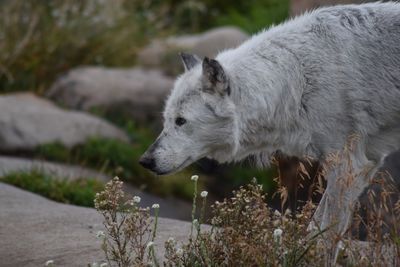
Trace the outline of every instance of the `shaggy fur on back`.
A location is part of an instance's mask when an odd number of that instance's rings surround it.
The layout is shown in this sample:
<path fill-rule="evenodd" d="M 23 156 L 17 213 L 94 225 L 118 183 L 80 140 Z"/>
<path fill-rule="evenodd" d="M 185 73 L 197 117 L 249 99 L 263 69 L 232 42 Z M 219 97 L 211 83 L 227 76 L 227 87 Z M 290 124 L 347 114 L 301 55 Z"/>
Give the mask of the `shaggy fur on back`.
<path fill-rule="evenodd" d="M 329 153 L 343 148 L 350 134 L 360 134 L 367 159 L 378 162 L 389 153 L 399 148 L 400 140 L 400 4 L 392 3 L 371 3 L 373 4 L 337 6 L 319 9 L 258 34 L 236 49 L 223 52 L 216 57 L 229 76 L 233 100 L 240 115 L 239 145 L 245 149 L 238 148 L 234 159 L 241 159 L 249 153 L 248 147 L 264 149 L 257 153 L 269 155 L 278 149 L 287 154 L 301 157 L 307 155 L 317 159 L 323 159 Z"/>

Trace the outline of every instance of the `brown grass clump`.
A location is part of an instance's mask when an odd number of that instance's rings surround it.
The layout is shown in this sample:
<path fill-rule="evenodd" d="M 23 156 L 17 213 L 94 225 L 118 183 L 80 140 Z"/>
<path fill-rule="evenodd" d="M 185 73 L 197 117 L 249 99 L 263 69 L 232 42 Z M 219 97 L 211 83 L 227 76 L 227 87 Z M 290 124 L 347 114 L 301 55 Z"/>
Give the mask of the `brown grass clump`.
<path fill-rule="evenodd" d="M 184 244 L 181 248 L 177 248 L 176 244 L 166 243 L 167 251 L 166 255 L 167 261 L 165 266 L 310 266 L 311 262 L 307 260 L 312 258 L 314 262 L 321 260 L 316 253 L 317 245 L 316 238 L 319 234 L 312 236 L 306 235 L 306 230 L 314 209 L 314 204 L 307 203 L 297 216 L 288 211 L 284 214 L 272 210 L 265 204 L 265 196 L 261 186 L 255 181 L 233 193 L 233 198 L 225 199 L 222 203 L 216 202 L 212 207 L 214 216 L 211 221 L 211 229 L 203 232 L 198 231 L 196 236 L 189 240 L 189 244 Z"/>
<path fill-rule="evenodd" d="M 148 209 L 139 208 L 137 199 L 126 202 L 121 189 L 122 183 L 116 178 L 107 184 L 105 191 L 96 196 L 96 207 L 103 216 L 105 229 L 103 247 L 109 266 L 159 266 L 161 261 L 166 266 L 325 266 L 328 251 L 326 244 L 335 242 L 340 245 L 339 266 L 398 266 L 400 257 L 400 237 L 397 231 L 398 225 L 391 227 L 380 211 L 387 208 L 398 222 L 400 215 L 400 200 L 389 205 L 382 201 L 389 199 L 387 189 L 373 190 L 368 195 L 380 196 L 379 200 L 368 197 L 375 206 L 367 206 L 370 217 L 356 211 L 356 222 L 345 236 L 339 237 L 324 233 L 330 229 L 318 229 L 313 232 L 307 231 L 316 206 L 310 202 L 306 202 L 302 207 L 295 211 L 286 210 L 283 214 L 267 206 L 262 186 L 257 184 L 256 180 L 234 192 L 232 197 L 221 202 L 216 202 L 212 207 L 213 215 L 208 225 L 203 225 L 207 196 L 207 192 L 197 193 L 197 176 L 193 176 L 195 191 L 194 195 L 192 231 L 187 242 L 180 244 L 172 238 L 166 240 L 164 260 L 156 259 L 153 243 L 156 234 L 157 216 L 152 220 Z M 362 229 L 365 241 L 353 240 L 357 235 L 357 229 Z M 195 219 L 197 202 L 201 203 L 200 208 L 200 217 Z M 359 207 L 366 207 L 362 199 Z M 326 240 L 333 237 L 336 240 Z"/>
<path fill-rule="evenodd" d="M 116 177 L 105 185 L 105 190 L 97 194 L 95 200 L 95 207 L 104 219 L 103 224 L 105 228 L 105 232 L 98 232 L 97 237 L 103 239 L 102 248 L 105 254 L 105 257 L 109 266 L 116 266 L 120 267 L 133 266 L 148 266 L 152 263 L 157 264 L 154 253 L 154 241 L 157 224 L 158 207 L 154 205 L 156 212 L 154 221 L 150 216 L 150 209 L 139 207 L 140 198 L 138 197 L 128 200 L 125 197 L 122 187 L 123 182 Z"/>

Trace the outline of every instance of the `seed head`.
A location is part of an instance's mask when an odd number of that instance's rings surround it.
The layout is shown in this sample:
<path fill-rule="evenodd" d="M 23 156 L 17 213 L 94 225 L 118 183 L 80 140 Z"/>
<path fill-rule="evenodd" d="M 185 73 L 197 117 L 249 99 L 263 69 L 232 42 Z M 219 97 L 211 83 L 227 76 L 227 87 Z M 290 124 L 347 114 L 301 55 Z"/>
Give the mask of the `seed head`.
<path fill-rule="evenodd" d="M 134 196 L 133 198 L 133 202 L 136 203 L 140 203 L 141 199 L 139 196 Z"/>
<path fill-rule="evenodd" d="M 273 237 L 275 242 L 279 243 L 281 242 L 281 238 L 283 233 L 283 230 L 279 228 L 278 228 L 276 229 L 275 229 L 273 233 Z"/>
<path fill-rule="evenodd" d="M 96 237 L 100 239 L 100 238 L 104 238 L 105 237 L 105 233 L 102 231 L 98 231 L 96 235 Z"/>
<path fill-rule="evenodd" d="M 45 264 L 45 266 L 54 266 L 54 260 L 48 260 Z"/>
<path fill-rule="evenodd" d="M 147 246 L 147 250 L 148 249 L 154 246 L 154 242 L 150 241 L 147 245 L 146 248 Z"/>

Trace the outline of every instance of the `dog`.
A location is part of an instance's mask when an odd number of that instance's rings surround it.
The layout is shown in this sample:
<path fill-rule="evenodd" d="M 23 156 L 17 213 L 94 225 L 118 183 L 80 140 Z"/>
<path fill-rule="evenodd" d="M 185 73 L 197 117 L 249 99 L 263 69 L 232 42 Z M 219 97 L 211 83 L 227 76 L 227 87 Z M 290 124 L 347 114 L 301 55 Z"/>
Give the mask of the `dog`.
<path fill-rule="evenodd" d="M 221 52 L 213 59 L 184 53 L 180 55 L 186 70 L 176 81 L 173 89 L 166 103 L 164 114 L 164 128 L 158 138 L 141 157 L 140 163 L 157 174 L 164 175 L 179 171 L 204 156 L 221 162 L 235 162 L 250 157 L 262 166 L 266 166 L 276 151 L 301 158 L 306 156 L 325 164 L 331 159 L 330 155 L 340 153 L 334 168 L 330 168 L 325 174 L 327 188 L 314 215 L 315 220 L 322 229 L 332 227 L 335 233 L 343 234 L 349 226 L 354 204 L 388 154 L 400 148 L 400 3 L 389 2 L 334 6 L 315 10 L 260 32 L 236 48 Z M 344 180 L 343 174 L 350 170 L 354 174 L 350 180 Z M 354 141 L 349 144 L 349 138 Z"/>

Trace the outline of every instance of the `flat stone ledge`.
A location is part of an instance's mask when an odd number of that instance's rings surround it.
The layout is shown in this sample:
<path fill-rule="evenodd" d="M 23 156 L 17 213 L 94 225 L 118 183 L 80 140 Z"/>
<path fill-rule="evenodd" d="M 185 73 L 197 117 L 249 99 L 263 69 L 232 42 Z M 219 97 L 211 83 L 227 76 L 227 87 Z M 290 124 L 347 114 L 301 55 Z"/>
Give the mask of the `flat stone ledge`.
<path fill-rule="evenodd" d="M 0 258 L 2 267 L 29 266 L 43 266 L 47 260 L 54 260 L 56 266 L 84 266 L 95 261 L 100 262 L 104 257 L 100 247 L 101 241 L 95 238 L 97 231 L 102 230 L 102 217 L 93 209 L 57 203 L 46 199 L 42 197 L 6 184 L 0 183 Z M 158 256 L 161 257 L 164 253 L 164 242 L 172 235 L 178 242 L 186 240 L 190 231 L 190 223 L 170 219 L 160 218 L 156 245 Z"/>

